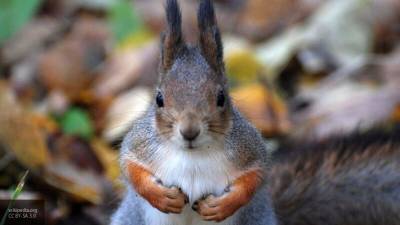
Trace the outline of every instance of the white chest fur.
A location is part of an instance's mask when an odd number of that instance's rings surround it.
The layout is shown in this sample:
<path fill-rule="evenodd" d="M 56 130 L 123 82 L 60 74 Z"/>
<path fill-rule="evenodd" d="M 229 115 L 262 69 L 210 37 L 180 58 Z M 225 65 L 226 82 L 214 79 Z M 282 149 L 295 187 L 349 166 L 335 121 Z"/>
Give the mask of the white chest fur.
<path fill-rule="evenodd" d="M 203 221 L 199 215 L 191 209 L 191 205 L 197 200 L 206 195 L 211 194 L 218 196 L 222 194 L 224 190 L 234 178 L 236 173 L 235 169 L 228 160 L 223 152 L 222 146 L 206 146 L 202 149 L 196 149 L 191 151 L 179 149 L 175 146 L 162 147 L 157 154 L 157 158 L 152 166 L 155 169 L 154 174 L 161 179 L 164 185 L 170 186 L 174 185 L 180 187 L 189 198 L 189 202 L 181 214 L 165 214 L 147 204 L 146 216 L 146 220 L 149 225 L 210 225 L 215 223 Z M 233 217 L 217 224 L 227 225 L 231 224 Z"/>

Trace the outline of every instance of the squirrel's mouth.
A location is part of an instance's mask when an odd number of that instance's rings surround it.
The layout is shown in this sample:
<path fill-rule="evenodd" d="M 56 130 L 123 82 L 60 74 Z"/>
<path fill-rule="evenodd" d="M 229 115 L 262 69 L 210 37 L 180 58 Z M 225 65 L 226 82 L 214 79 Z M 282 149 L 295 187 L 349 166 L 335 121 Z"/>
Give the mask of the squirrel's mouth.
<path fill-rule="evenodd" d="M 196 149 L 198 146 L 195 145 L 193 141 L 188 141 L 188 143 L 187 141 L 185 145 L 187 149 L 192 150 Z"/>
<path fill-rule="evenodd" d="M 189 149 L 193 149 L 196 147 L 194 146 L 192 141 L 191 141 L 187 143 L 187 148 Z"/>

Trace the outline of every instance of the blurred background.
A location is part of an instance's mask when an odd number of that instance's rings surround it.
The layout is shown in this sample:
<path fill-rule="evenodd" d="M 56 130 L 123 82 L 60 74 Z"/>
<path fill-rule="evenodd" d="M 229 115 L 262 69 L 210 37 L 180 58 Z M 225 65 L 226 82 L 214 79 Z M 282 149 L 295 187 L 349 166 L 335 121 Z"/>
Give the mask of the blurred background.
<path fill-rule="evenodd" d="M 7 200 L 18 195 L 18 199 L 45 199 L 47 225 L 75 224 L 98 225 L 107 224 L 110 215 L 120 201 L 123 191 L 118 164 L 118 150 L 121 140 L 132 122 L 140 116 L 152 100 L 153 87 L 157 79 L 159 36 L 164 26 L 164 0 L 0 0 L 0 199 Z M 356 130 L 361 132 L 377 126 L 389 129 L 398 125 L 400 118 L 400 0 L 214 0 L 224 43 L 226 70 L 231 86 L 231 93 L 235 104 L 253 123 L 267 139 L 278 145 L 284 140 L 320 141 L 338 134 L 347 134 Z M 197 40 L 196 0 L 181 0 L 184 32 L 187 41 L 195 44 Z M 23 189 L 15 191 L 18 184 L 24 183 Z M 25 178 L 21 178 L 26 171 L 30 171 Z"/>

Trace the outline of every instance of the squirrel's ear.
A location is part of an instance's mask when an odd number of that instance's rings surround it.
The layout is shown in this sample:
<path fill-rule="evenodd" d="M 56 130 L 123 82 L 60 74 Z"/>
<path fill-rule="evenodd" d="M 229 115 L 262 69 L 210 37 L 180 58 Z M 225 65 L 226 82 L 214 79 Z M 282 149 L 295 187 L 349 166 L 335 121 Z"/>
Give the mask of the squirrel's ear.
<path fill-rule="evenodd" d="M 184 44 L 182 36 L 181 23 L 181 14 L 179 6 L 176 0 L 167 0 L 166 9 L 167 27 L 166 31 L 162 34 L 161 39 L 161 70 L 165 71 L 169 70 L 173 64 L 180 50 L 183 48 Z"/>
<path fill-rule="evenodd" d="M 200 34 L 200 47 L 203 55 L 206 59 L 210 65 L 214 69 L 218 71 L 224 68 L 223 61 L 223 47 L 221 39 L 220 32 L 218 27 L 214 10 L 213 4 L 211 0 L 202 0 L 199 7 L 198 12 L 198 23 Z"/>

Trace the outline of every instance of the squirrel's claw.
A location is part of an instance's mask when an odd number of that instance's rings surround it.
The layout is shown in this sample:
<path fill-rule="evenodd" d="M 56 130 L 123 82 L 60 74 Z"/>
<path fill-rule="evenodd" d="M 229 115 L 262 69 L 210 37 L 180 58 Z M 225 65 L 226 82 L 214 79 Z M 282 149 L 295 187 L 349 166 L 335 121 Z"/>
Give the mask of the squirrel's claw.
<path fill-rule="evenodd" d="M 155 185 L 156 186 L 152 188 L 152 192 L 151 197 L 147 199 L 152 206 L 165 213 L 173 213 L 177 214 L 181 213 L 184 207 L 187 203 L 187 196 L 182 192 L 180 188 L 174 187 L 169 188 L 164 186 L 163 186 L 161 181 L 156 180 Z"/>
<path fill-rule="evenodd" d="M 213 221 L 220 222 L 224 220 L 235 213 L 242 205 L 240 202 L 236 201 L 236 197 L 227 193 L 220 197 L 216 197 L 212 195 L 210 195 L 204 199 L 198 201 L 193 204 L 192 209 L 199 213 L 202 218 L 207 221 Z"/>

